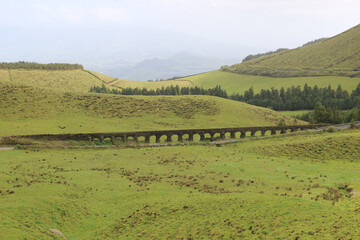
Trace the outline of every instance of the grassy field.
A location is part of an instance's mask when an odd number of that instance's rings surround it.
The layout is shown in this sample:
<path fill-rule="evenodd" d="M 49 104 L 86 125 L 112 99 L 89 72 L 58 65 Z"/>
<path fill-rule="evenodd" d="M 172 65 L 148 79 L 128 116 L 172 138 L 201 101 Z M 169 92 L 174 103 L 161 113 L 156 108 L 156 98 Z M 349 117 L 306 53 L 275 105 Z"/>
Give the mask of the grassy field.
<path fill-rule="evenodd" d="M 255 92 L 260 92 L 261 89 L 269 89 L 272 87 L 280 89 L 282 87 L 286 88 L 288 87 L 300 85 L 302 87 L 306 84 L 313 86 L 317 85 L 320 87 L 326 87 L 330 85 L 335 89 L 340 83 L 344 90 L 353 91 L 360 82 L 360 78 L 354 78 L 335 76 L 304 77 L 288 78 L 280 78 L 260 76 L 245 75 L 225 72 L 219 70 L 184 78 L 199 86 L 206 88 L 210 88 L 219 85 L 229 93 L 227 94 L 240 93 L 242 94 L 251 87 L 253 87 Z"/>
<path fill-rule="evenodd" d="M 313 110 L 300 110 L 296 111 L 280 111 L 278 112 L 284 115 L 292 117 L 292 116 L 296 116 L 308 113 L 312 111 Z"/>
<path fill-rule="evenodd" d="M 225 72 L 219 70 L 174 80 L 155 82 L 146 82 L 122 80 L 117 81 L 114 85 L 124 88 L 129 87 L 135 88 L 136 87 L 141 88 L 145 87 L 149 89 L 153 89 L 174 85 L 178 85 L 182 87 L 200 86 L 206 88 L 212 88 L 219 84 L 228 94 L 237 93 L 243 94 L 245 90 L 247 90 L 251 87 L 253 87 L 255 92 L 260 92 L 261 89 L 269 89 L 272 87 L 276 88 L 296 86 L 300 85 L 302 87 L 306 84 L 313 86 L 317 85 L 320 87 L 326 87 L 330 84 L 334 89 L 340 84 L 345 90 L 353 91 L 360 82 L 360 78 L 355 78 L 336 76 L 301 77 L 291 78 L 281 78 L 247 75 Z"/>
<path fill-rule="evenodd" d="M 233 239 L 356 239 L 360 234 L 358 226 L 360 203 L 358 196 L 360 185 L 359 171 L 360 157 L 360 130 L 340 132 L 290 136 L 222 145 L 218 147 L 209 145 L 159 148 L 91 150 L 28 150 L 0 151 L 0 239 L 56 239 L 49 229 L 57 229 L 70 239 Z"/>
<path fill-rule="evenodd" d="M 224 72 L 219 70 L 174 80 L 154 82 L 146 82 L 118 79 L 95 72 L 86 70 L 60 71 L 28 70 L 10 70 L 10 75 L 8 70 L 0 70 L 0 82 L 18 84 L 48 89 L 65 92 L 80 92 L 84 93 L 89 91 L 90 87 L 95 86 L 99 86 L 103 83 L 109 87 L 122 88 L 132 87 L 133 88 L 140 88 L 155 89 L 170 86 L 190 87 L 199 86 L 206 88 L 213 88 L 218 84 L 229 93 L 227 94 L 238 93 L 242 94 L 252 86 L 255 92 L 260 92 L 261 89 L 269 89 L 273 87 L 280 89 L 282 87 L 288 87 L 300 85 L 302 88 L 306 83 L 310 86 L 318 85 L 320 87 L 325 87 L 330 85 L 335 89 L 340 83 L 345 90 L 352 91 L 360 82 L 360 77 L 353 78 L 337 76 L 302 77 L 290 78 L 281 78 L 247 75 Z"/>
<path fill-rule="evenodd" d="M 359 76 L 360 46 L 359 48 L 360 34 L 360 25 L 358 25 L 338 35 L 326 40 L 307 46 L 272 54 L 231 66 L 230 70 L 239 73 L 258 74 L 262 75 L 264 74 L 274 76 L 278 75 L 281 76 L 321 75 L 357 74 Z"/>
<path fill-rule="evenodd" d="M 59 91 L 87 92 L 89 91 L 90 87 L 95 85 L 100 87 L 103 82 L 101 80 L 85 71 L 81 70 L 50 71 L 42 70 L 4 70 L 0 69 L 0 83 L 6 83 L 10 82 L 14 84 L 18 84 L 49 89 Z M 105 78 L 104 76 L 104 81 L 111 77 Z M 99 77 L 103 77 L 101 74 Z"/>
<path fill-rule="evenodd" d="M 179 79 L 181 80 L 172 80 L 153 82 L 134 81 L 128 80 L 119 80 L 113 83 L 112 86 L 114 86 L 124 88 L 130 87 L 133 88 L 140 88 L 155 89 L 169 86 L 173 85 L 174 86 L 178 85 L 181 87 L 194 87 L 195 85 L 192 81 L 183 79 Z"/>
<path fill-rule="evenodd" d="M 285 119 L 287 124 L 294 124 L 294 119 L 271 110 L 221 98 L 208 96 L 123 96 L 107 94 L 99 94 L 65 93 L 38 88 L 0 83 L 0 126 L 0 136 L 48 133 L 106 132 L 119 131 L 159 130 L 166 129 L 211 128 L 245 126 L 261 126 L 276 125 L 281 119 Z"/>

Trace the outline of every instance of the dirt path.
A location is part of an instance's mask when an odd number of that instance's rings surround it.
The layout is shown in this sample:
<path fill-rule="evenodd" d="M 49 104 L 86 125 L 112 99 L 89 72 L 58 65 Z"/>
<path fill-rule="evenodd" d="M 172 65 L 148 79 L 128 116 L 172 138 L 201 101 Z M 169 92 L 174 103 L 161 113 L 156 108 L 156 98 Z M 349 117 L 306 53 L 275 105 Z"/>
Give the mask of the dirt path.
<path fill-rule="evenodd" d="M 13 147 L 0 147 L 0 151 L 7 150 L 12 150 L 15 148 Z"/>

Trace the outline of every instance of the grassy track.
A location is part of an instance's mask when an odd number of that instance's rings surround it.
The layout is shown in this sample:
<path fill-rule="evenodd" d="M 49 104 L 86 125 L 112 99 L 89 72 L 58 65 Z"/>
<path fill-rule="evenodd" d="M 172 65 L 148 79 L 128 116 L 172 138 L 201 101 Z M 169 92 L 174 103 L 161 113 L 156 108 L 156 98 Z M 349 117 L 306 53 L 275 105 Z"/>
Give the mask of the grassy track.
<path fill-rule="evenodd" d="M 356 239 L 360 234 L 358 226 L 360 202 L 355 193 L 360 189 L 359 169 L 360 159 L 360 131 L 352 131 L 292 136 L 224 145 L 220 147 L 210 146 L 196 146 L 140 149 L 78 150 L 0 151 L 0 166 L 2 173 L 0 177 L 0 239 L 54 239 L 48 230 L 54 228 L 59 230 L 70 239 L 128 239 L 161 238 L 182 239 L 186 238 L 288 239 Z M 331 191 L 338 194 L 338 199 L 331 195 Z"/>

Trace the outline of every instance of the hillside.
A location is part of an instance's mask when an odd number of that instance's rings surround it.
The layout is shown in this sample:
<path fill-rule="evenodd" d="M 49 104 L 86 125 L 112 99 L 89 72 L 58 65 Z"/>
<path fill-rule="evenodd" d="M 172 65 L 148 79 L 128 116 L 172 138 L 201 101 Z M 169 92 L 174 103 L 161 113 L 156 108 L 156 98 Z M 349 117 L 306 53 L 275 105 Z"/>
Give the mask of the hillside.
<path fill-rule="evenodd" d="M 213 88 L 217 85 L 221 85 L 222 88 L 227 91 L 228 94 L 236 93 L 240 93 L 242 94 L 251 87 L 253 87 L 255 92 L 260 92 L 261 89 L 269 89 L 272 87 L 280 89 L 282 87 L 286 88 L 288 87 L 300 85 L 302 87 L 306 84 L 313 86 L 317 85 L 320 87 L 326 87 L 330 85 L 335 89 L 340 83 L 344 90 L 353 91 L 360 81 L 360 77 L 353 77 L 353 78 L 342 76 L 325 76 L 303 77 L 276 77 L 258 76 L 226 72 L 218 70 L 173 80 L 153 82 L 146 82 L 126 80 L 118 80 L 109 85 L 123 88 L 130 87 L 134 88 L 136 87 L 141 88 L 154 89 L 174 85 L 174 86 L 178 85 L 181 87 L 185 87 L 200 86 L 206 88 Z"/>
<path fill-rule="evenodd" d="M 251 87 L 253 87 L 255 92 L 260 92 L 261 89 L 269 89 L 272 87 L 280 89 L 282 87 L 286 88 L 288 87 L 300 85 L 302 88 L 306 83 L 310 86 L 318 85 L 320 87 L 325 87 L 330 85 L 335 89 L 340 83 L 344 90 L 350 91 L 355 89 L 358 83 L 360 83 L 360 77 L 352 78 L 349 77 L 333 76 L 299 77 L 293 78 L 290 77 L 286 78 L 275 77 L 257 76 L 238 74 L 218 70 L 184 78 L 178 80 L 190 81 L 195 85 L 201 86 L 205 88 L 210 88 L 219 85 L 226 90 L 228 94 L 235 93 L 240 93 L 242 94 Z"/>
<path fill-rule="evenodd" d="M 8 70 L 0 69 L 0 83 L 3 82 L 30 86 L 62 91 L 88 92 L 90 88 L 95 85 L 100 87 L 102 83 L 110 82 L 113 78 L 97 73 L 89 71 L 83 70 L 65 70 L 63 71 L 59 70 L 55 71 L 39 70 L 34 70 L 14 69 Z"/>
<path fill-rule="evenodd" d="M 50 233 L 49 229 L 57 229 L 69 239 L 275 239 L 357 239 L 360 234 L 359 195 L 360 131 L 352 131 L 299 135 L 242 142 L 217 146 L 193 146 L 129 149 L 43 149 L 36 151 L 0 151 L 0 213 L 0 239 L 61 239 Z"/>
<path fill-rule="evenodd" d="M 356 76 L 360 76 L 360 25 L 358 25 L 336 36 L 314 44 L 265 56 L 248 61 L 241 64 L 237 64 L 224 69 L 227 71 L 245 74 L 272 76 L 286 77 L 297 76 L 339 75 Z"/>
<path fill-rule="evenodd" d="M 65 93 L 46 89 L 15 85 L 6 83 L 0 83 L 0 123 L 1 127 L 0 136 L 22 134 L 49 133 L 105 132 L 116 131 L 128 131 L 174 129 L 195 128 L 211 128 L 237 126 L 258 126 L 275 125 L 284 117 L 289 125 L 294 123 L 292 118 L 283 116 L 275 111 L 221 98 L 206 96 L 153 96 L 149 97 L 141 96 L 126 96 L 98 94 Z"/>

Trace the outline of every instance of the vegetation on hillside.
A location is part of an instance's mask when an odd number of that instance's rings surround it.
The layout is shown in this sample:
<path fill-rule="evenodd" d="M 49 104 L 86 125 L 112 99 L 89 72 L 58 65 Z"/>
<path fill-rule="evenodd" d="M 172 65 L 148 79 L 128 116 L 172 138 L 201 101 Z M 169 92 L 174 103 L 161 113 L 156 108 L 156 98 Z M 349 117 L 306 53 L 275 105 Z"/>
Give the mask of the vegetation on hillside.
<path fill-rule="evenodd" d="M 84 69 L 82 65 L 78 64 L 58 63 L 41 64 L 33 62 L 28 62 L 20 61 L 18 62 L 10 62 L 12 63 L 5 62 L 1 62 L 0 65 L 0 69 L 18 69 L 37 70 L 82 70 Z"/>
<path fill-rule="evenodd" d="M 39 88 L 0 83 L 0 123 L 1 127 L 0 136 L 26 134 L 55 133 L 117 132 L 130 131 L 199 128 L 211 128 L 244 126 L 263 126 L 276 125 L 281 118 L 285 119 L 287 124 L 294 124 L 294 119 L 271 110 L 221 98 L 209 96 L 127 96 L 89 93 L 83 94 L 62 92 Z M 299 124 L 304 123 L 299 120 Z"/>
<path fill-rule="evenodd" d="M 305 84 L 303 88 L 293 86 L 286 89 L 283 86 L 280 90 L 275 88 L 267 89 L 261 89 L 260 93 L 255 94 L 252 86 L 249 90 L 245 91 L 243 95 L 238 94 L 234 94 L 229 97 L 230 99 L 245 102 L 253 105 L 265 107 L 277 110 L 297 110 L 312 109 L 317 102 L 321 102 L 324 106 L 342 110 L 351 109 L 360 105 L 360 82 L 354 91 L 350 93 L 339 85 L 335 91 L 330 85 L 328 87 L 320 88 L 316 85 L 313 88 Z"/>
<path fill-rule="evenodd" d="M 287 48 L 280 48 L 275 51 L 271 51 L 264 53 L 255 54 L 253 55 L 249 55 L 242 60 L 242 62 L 250 61 L 250 60 L 258 58 L 263 56 L 270 55 L 276 53 L 278 53 L 283 51 L 290 50 Z M 225 70 L 226 68 L 226 66 L 223 66 L 222 69 Z"/>
<path fill-rule="evenodd" d="M 319 42 L 321 42 L 330 38 L 318 38 L 320 39 L 313 40 L 306 43 L 302 45 L 303 47 L 315 44 Z"/>
<path fill-rule="evenodd" d="M 350 123 L 356 121 L 360 121 L 360 108 L 356 107 L 350 110 L 341 111 L 336 108 L 333 108 L 329 107 L 325 108 L 319 101 L 318 103 L 316 103 L 313 111 L 308 111 L 301 114 L 297 114 L 297 115 L 293 113 L 291 116 L 297 119 L 305 121 L 312 123 L 328 123 L 333 124 Z"/>
<path fill-rule="evenodd" d="M 90 88 L 89 92 L 101 93 L 105 93 L 121 95 L 141 95 L 150 96 L 167 95 L 171 95 L 175 96 L 180 95 L 204 95 L 215 96 L 224 98 L 228 98 L 227 92 L 223 90 L 219 84 L 214 88 L 205 89 L 201 87 L 180 87 L 179 85 L 173 86 L 173 85 L 156 89 L 156 90 L 152 89 L 148 90 L 147 88 L 133 88 L 129 87 L 121 90 L 117 89 L 111 89 L 107 87 L 103 84 L 101 87 L 97 86 L 94 86 Z"/>
<path fill-rule="evenodd" d="M 326 87 L 330 84 L 332 88 L 336 88 L 340 83 L 344 90 L 352 91 L 360 82 L 360 78 L 354 78 L 338 76 L 324 76 L 312 77 L 280 78 L 261 76 L 237 74 L 219 70 L 180 79 L 176 82 L 166 82 L 170 85 L 178 85 L 181 87 L 190 82 L 194 85 L 206 88 L 212 88 L 219 84 L 230 96 L 234 93 L 242 94 L 251 87 L 253 87 L 255 93 L 259 93 L 261 89 L 269 89 L 272 87 L 280 89 L 282 87 L 287 88 L 293 86 L 303 86 L 307 84 L 312 87 L 316 85 L 319 87 Z M 148 85 L 147 88 L 161 88 L 161 85 Z"/>
<path fill-rule="evenodd" d="M 225 68 L 221 70 L 237 73 L 280 77 L 315 76 L 330 75 L 360 76 L 359 62 L 360 60 L 360 25 L 358 25 L 336 36 L 317 43 L 298 48 L 264 56 Z"/>

